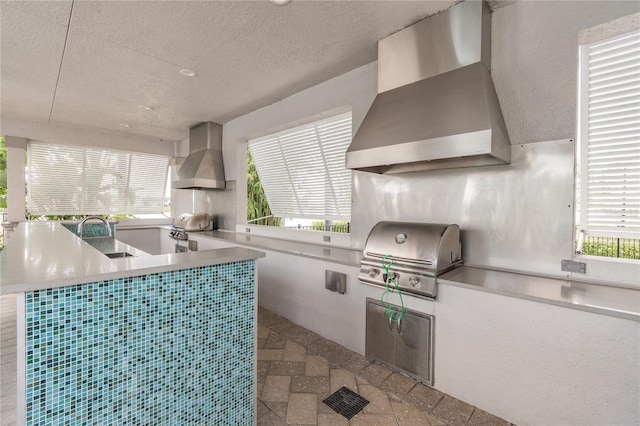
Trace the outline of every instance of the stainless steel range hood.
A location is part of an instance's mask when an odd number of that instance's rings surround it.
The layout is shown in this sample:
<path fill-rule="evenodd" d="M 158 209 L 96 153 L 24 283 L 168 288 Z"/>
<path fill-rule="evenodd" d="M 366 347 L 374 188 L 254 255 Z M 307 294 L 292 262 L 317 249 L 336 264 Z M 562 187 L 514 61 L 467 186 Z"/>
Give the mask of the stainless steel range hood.
<path fill-rule="evenodd" d="M 378 94 L 346 153 L 346 168 L 378 173 L 392 173 L 501 164 L 510 163 L 510 144 L 490 72 L 491 13 L 485 2 L 467 0 L 379 41 L 378 46 Z"/>
<path fill-rule="evenodd" d="M 225 178 L 222 154 L 222 125 L 211 122 L 205 122 L 190 129 L 189 142 L 190 153 L 186 158 L 178 171 L 178 180 L 172 182 L 172 187 L 178 189 L 225 189 Z"/>

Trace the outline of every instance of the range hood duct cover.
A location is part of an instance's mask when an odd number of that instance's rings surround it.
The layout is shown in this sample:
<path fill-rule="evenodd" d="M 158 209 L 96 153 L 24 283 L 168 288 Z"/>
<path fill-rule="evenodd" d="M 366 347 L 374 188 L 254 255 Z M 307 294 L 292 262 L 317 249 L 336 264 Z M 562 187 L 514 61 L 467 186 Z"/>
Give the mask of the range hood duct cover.
<path fill-rule="evenodd" d="M 346 168 L 385 174 L 416 171 L 503 164 L 510 163 L 510 143 L 493 83 L 489 72 L 490 64 L 491 15 L 487 3 L 467 0 L 388 37 L 378 42 L 378 94 L 364 119 L 346 153 Z"/>
<path fill-rule="evenodd" d="M 222 125 L 211 122 L 205 122 L 190 129 L 189 142 L 190 152 L 177 172 L 178 176 L 178 180 L 172 182 L 172 188 L 179 189 L 224 189 L 226 185 L 223 160 L 222 155 Z"/>

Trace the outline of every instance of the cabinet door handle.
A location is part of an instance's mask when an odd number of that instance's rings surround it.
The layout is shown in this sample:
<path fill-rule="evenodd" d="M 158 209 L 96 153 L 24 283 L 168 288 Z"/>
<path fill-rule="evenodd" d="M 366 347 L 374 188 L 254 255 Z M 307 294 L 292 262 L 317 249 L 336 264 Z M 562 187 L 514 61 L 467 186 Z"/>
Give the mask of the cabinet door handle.
<path fill-rule="evenodd" d="M 397 324 L 396 329 L 398 334 L 401 334 L 402 332 L 402 319 L 401 319 L 397 321 Z"/>
<path fill-rule="evenodd" d="M 393 332 L 393 321 L 391 315 L 388 319 L 388 324 L 390 333 L 391 332 Z"/>

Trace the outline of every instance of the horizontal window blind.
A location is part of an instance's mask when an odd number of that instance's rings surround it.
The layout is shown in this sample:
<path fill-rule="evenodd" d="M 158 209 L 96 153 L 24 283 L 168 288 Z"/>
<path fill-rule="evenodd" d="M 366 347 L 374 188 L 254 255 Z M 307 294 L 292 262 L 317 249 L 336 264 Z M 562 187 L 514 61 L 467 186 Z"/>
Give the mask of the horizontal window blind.
<path fill-rule="evenodd" d="M 581 202 L 580 212 L 581 227 L 590 234 L 623 238 L 640 238 L 640 30 L 620 36 L 585 46 L 581 49 Z"/>
<path fill-rule="evenodd" d="M 138 214 L 161 213 L 163 209 L 163 201 L 166 184 L 169 157 L 150 154 L 110 150 L 87 147 L 58 145 L 35 142 L 30 142 L 28 152 L 28 209 L 31 214 L 43 215 L 98 214 Z"/>
<path fill-rule="evenodd" d="M 351 210 L 351 171 L 345 168 L 345 152 L 352 138 L 351 112 L 349 112 L 249 141 L 249 148 L 272 213 L 277 217 L 334 220 L 350 220 Z"/>

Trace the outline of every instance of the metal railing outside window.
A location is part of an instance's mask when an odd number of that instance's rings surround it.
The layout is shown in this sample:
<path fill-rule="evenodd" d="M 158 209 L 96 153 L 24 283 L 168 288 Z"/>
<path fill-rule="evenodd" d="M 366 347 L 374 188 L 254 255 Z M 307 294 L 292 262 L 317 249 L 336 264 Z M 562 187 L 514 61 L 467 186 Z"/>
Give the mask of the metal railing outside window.
<path fill-rule="evenodd" d="M 285 228 L 292 229 L 308 230 L 321 231 L 340 233 L 350 233 L 350 223 L 345 224 L 336 224 L 314 225 L 299 225 L 291 227 L 287 227 Z"/>
<path fill-rule="evenodd" d="M 590 236 L 586 235 L 584 238 L 580 252 L 581 254 L 616 258 L 633 259 L 640 260 L 640 239 L 619 238 Z"/>

